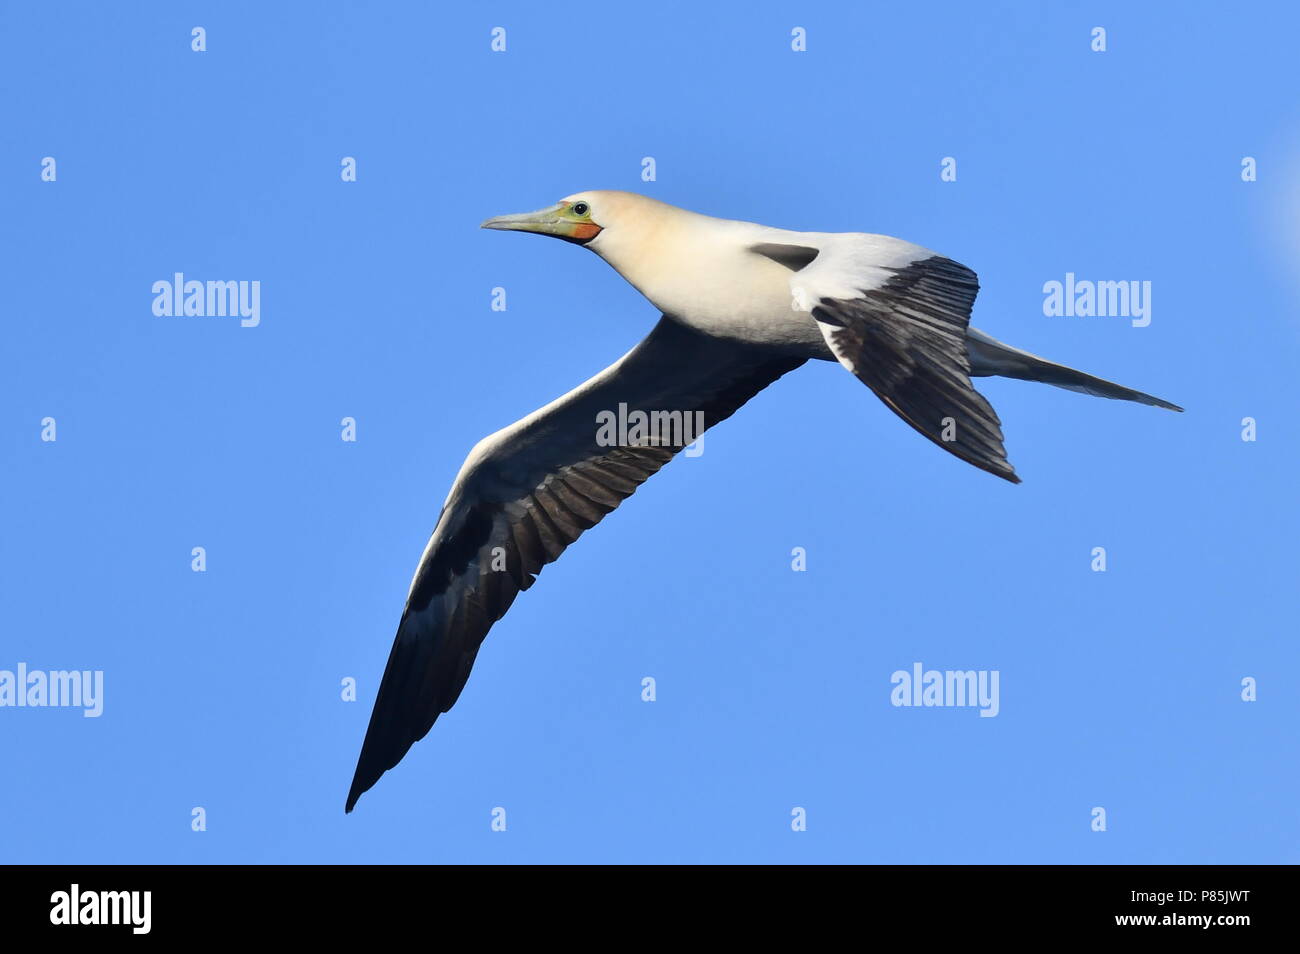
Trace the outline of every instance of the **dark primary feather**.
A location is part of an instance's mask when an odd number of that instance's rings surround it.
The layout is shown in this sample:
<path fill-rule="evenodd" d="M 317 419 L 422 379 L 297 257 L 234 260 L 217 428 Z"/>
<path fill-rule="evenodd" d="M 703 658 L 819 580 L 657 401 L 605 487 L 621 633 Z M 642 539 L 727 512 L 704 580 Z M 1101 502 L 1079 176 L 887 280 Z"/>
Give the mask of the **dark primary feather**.
<path fill-rule="evenodd" d="M 852 299 L 823 298 L 812 312 L 834 354 L 908 424 L 939 446 L 971 464 L 1014 483 L 1020 482 L 1006 457 L 999 417 L 971 383 L 966 334 L 970 311 L 979 288 L 975 272 L 948 259 L 936 255 L 895 270 L 883 286 Z M 945 440 L 945 418 L 952 418 L 951 440 Z"/>
<path fill-rule="evenodd" d="M 701 335 L 665 317 L 634 350 L 590 381 L 476 448 L 453 488 L 417 570 L 379 690 L 346 805 L 347 811 L 458 700 L 485 634 L 547 563 L 554 561 L 585 530 L 595 525 L 681 449 L 674 446 L 601 447 L 597 443 L 597 412 L 626 410 L 703 412 L 705 428 L 727 418 L 757 392 L 805 361 Z"/>

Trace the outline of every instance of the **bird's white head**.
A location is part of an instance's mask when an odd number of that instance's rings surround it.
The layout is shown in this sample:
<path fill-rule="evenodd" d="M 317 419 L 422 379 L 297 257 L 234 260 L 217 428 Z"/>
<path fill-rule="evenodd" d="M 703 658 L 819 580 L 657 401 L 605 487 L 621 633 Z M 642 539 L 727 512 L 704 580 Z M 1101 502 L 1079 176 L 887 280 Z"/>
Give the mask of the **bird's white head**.
<path fill-rule="evenodd" d="M 523 231 L 556 237 L 603 253 L 604 246 L 644 241 L 648 234 L 669 214 L 683 211 L 653 199 L 633 193 L 608 190 L 590 190 L 570 195 L 551 206 L 535 212 L 498 216 L 484 221 L 480 227 L 487 229 Z"/>
<path fill-rule="evenodd" d="M 560 238 L 596 252 L 645 296 L 663 310 L 679 311 L 688 304 L 680 299 L 682 290 L 708 285 L 708 274 L 717 271 L 710 256 L 718 253 L 717 243 L 704 240 L 716 238 L 716 233 L 707 226 L 726 226 L 723 220 L 712 219 L 635 193 L 607 190 L 593 190 L 573 194 L 538 212 L 495 217 L 482 223 L 482 228 L 531 232 Z"/>

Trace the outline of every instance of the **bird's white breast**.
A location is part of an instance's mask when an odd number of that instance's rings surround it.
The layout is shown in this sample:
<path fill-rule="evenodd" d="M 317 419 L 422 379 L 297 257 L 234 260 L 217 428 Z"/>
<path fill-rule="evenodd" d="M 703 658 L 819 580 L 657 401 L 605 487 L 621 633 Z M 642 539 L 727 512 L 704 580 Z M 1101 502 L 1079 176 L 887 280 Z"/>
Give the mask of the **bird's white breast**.
<path fill-rule="evenodd" d="M 709 335 L 827 357 L 827 351 L 823 336 L 809 313 L 793 311 L 789 268 L 752 250 L 754 245 L 771 240 L 772 228 L 698 216 L 693 228 L 669 228 L 641 238 L 633 249 L 601 236 L 592 246 L 656 307 L 685 324 Z"/>

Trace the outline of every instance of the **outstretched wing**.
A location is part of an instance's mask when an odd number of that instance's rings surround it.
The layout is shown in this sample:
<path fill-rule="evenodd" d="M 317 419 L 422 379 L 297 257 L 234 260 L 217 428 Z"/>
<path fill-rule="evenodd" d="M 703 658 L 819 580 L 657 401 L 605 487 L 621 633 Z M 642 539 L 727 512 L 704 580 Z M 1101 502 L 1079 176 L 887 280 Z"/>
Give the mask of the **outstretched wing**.
<path fill-rule="evenodd" d="M 918 246 L 884 236 L 860 234 L 825 235 L 815 260 L 790 276 L 794 307 L 812 313 L 835 357 L 918 432 L 955 456 L 1011 482 L 1020 482 L 1006 456 L 999 418 L 991 406 L 971 385 L 967 333 L 970 312 L 979 287 L 974 271 Z"/>
<path fill-rule="evenodd" d="M 639 345 L 610 367 L 565 396 L 477 444 L 460 471 L 416 571 L 375 704 L 346 805 L 347 810 L 429 730 L 439 715 L 453 706 L 465 684 L 480 645 L 493 623 L 504 615 L 519 592 L 528 588 L 544 565 L 553 561 L 586 529 L 591 528 L 704 429 L 728 417 L 756 393 L 805 360 L 709 338 L 665 317 Z M 599 434 L 598 413 L 619 414 L 622 404 L 627 418 L 635 421 L 634 411 L 669 413 L 654 419 L 669 425 L 670 433 L 657 432 L 665 445 L 607 446 Z"/>

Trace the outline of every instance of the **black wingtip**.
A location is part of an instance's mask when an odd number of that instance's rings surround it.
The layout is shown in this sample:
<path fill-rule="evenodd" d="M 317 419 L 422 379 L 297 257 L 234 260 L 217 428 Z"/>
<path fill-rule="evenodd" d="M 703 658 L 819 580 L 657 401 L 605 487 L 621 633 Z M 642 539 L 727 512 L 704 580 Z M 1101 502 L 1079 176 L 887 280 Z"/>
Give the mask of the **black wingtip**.
<path fill-rule="evenodd" d="M 1133 392 L 1138 397 L 1122 398 L 1177 412 L 1183 412 L 1184 408 L 1169 401 L 1141 392 Z"/>
<path fill-rule="evenodd" d="M 985 472 L 1014 484 L 1020 484 L 1022 481 L 1010 463 L 1004 460 L 998 461 L 992 461 L 982 460 L 961 454 L 953 454 L 960 459 Z M 947 444 L 933 441 L 940 446 L 949 449 Z"/>
<path fill-rule="evenodd" d="M 345 814 L 350 814 L 354 808 L 359 799 L 366 789 L 359 788 L 355 780 L 349 792 L 345 805 Z"/>
<path fill-rule="evenodd" d="M 390 757 L 385 763 L 376 756 L 370 743 L 371 732 L 367 732 L 367 743 L 363 744 L 362 752 L 352 780 L 345 806 L 345 814 L 351 813 L 362 795 L 369 791 L 390 768 L 395 765 L 410 747 L 409 743 L 400 749 L 399 754 L 394 758 Z"/>
<path fill-rule="evenodd" d="M 370 786 L 360 787 L 359 777 L 354 777 L 345 805 L 345 814 L 350 814 L 353 810 L 360 797 Z"/>

